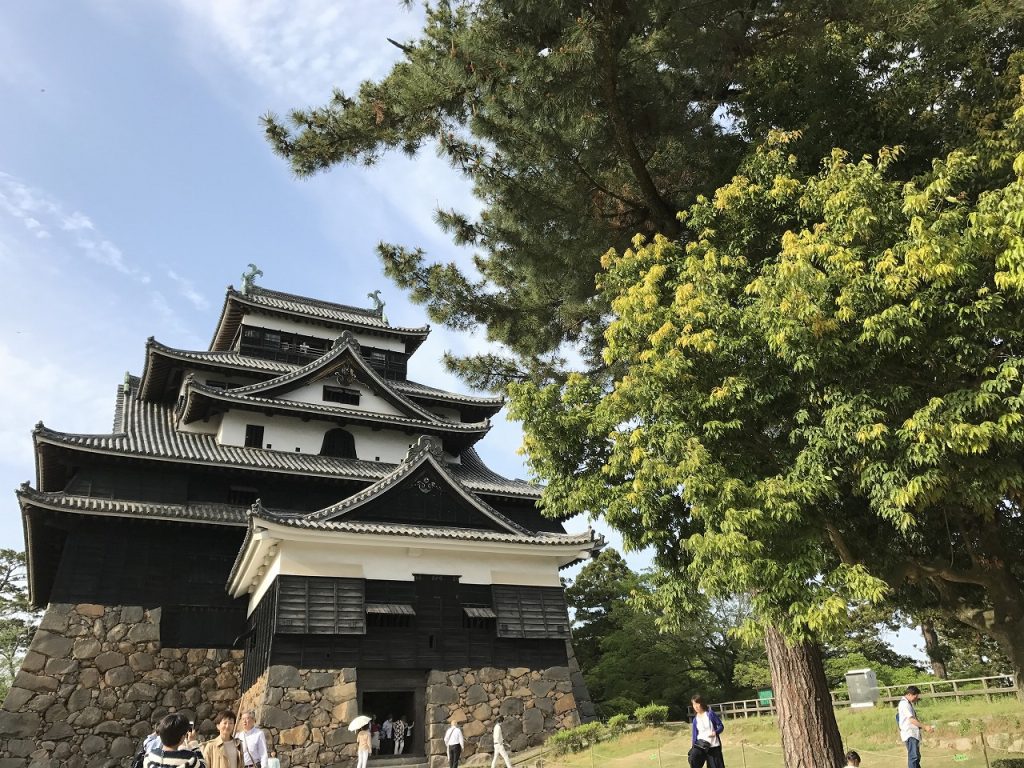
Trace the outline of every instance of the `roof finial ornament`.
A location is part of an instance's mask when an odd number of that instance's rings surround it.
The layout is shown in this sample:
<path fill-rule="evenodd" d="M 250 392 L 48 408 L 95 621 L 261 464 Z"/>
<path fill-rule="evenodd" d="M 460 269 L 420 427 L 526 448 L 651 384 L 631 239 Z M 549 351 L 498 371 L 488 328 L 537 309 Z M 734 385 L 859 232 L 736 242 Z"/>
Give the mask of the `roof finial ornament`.
<path fill-rule="evenodd" d="M 386 324 L 388 324 L 388 320 L 384 312 L 385 303 L 381 298 L 381 293 L 380 289 L 378 289 L 366 294 L 374 303 L 374 307 L 372 311 Z"/>
<path fill-rule="evenodd" d="M 443 454 L 443 442 L 438 438 L 431 435 L 421 435 L 413 445 L 411 445 L 404 460 L 407 461 L 424 453 L 432 454 L 436 457 L 441 457 Z"/>
<path fill-rule="evenodd" d="M 250 295 L 255 285 L 255 277 L 263 277 L 263 272 L 253 263 L 248 264 L 249 269 L 242 274 L 242 291 L 243 295 Z"/>

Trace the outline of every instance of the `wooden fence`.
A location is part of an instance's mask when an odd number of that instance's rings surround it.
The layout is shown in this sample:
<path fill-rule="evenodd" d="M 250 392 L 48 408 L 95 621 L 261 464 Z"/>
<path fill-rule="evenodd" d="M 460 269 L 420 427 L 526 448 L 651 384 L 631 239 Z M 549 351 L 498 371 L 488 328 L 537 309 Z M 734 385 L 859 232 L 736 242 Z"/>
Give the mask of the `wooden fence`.
<path fill-rule="evenodd" d="M 985 696 L 990 703 L 994 696 L 1021 695 L 1021 690 L 1015 674 L 1001 675 L 951 680 L 931 680 L 914 683 L 921 691 L 922 698 L 954 698 L 958 702 L 966 698 Z M 716 703 L 711 706 L 722 718 L 743 718 L 775 713 L 774 698 L 768 697 L 764 699 L 750 699 Z M 893 686 L 879 686 L 879 705 L 895 704 L 904 695 L 907 684 Z M 834 708 L 850 707 L 848 690 L 830 691 Z"/>

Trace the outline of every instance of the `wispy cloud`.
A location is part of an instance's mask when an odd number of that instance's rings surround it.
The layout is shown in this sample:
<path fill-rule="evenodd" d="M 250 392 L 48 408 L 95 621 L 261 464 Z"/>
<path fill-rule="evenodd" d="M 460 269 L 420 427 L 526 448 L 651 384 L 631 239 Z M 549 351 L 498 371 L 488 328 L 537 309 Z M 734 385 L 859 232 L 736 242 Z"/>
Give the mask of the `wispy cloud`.
<path fill-rule="evenodd" d="M 179 275 L 173 270 L 167 270 L 166 274 L 177 287 L 179 294 L 187 300 L 198 310 L 203 310 L 209 307 L 209 303 L 205 297 L 197 291 L 191 281 Z"/>
<path fill-rule="evenodd" d="M 49 239 L 60 233 L 66 233 L 63 237 L 69 239 L 69 244 L 96 263 L 137 279 L 144 283 L 149 281 L 143 271 L 128 264 L 121 249 L 99 232 L 90 218 L 78 210 L 67 211 L 67 206 L 53 196 L 9 174 L 0 171 L 0 211 L 5 212 L 38 239 Z"/>

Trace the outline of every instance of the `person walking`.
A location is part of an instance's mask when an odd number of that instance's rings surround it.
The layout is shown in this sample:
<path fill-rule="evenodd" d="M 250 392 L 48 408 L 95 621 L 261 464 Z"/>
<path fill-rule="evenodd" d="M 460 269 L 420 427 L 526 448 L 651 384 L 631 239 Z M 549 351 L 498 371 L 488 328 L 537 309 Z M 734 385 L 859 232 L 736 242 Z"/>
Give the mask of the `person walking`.
<path fill-rule="evenodd" d="M 503 759 L 506 768 L 511 768 L 511 763 L 505 747 L 502 729 L 502 724 L 505 718 L 500 715 L 496 718 L 493 730 L 493 744 L 494 752 L 491 765 L 491 768 L 496 767 L 499 756 Z"/>
<path fill-rule="evenodd" d="M 208 768 L 239 768 L 243 765 L 242 746 L 240 739 L 234 737 L 236 719 L 234 713 L 230 711 L 223 711 L 215 717 L 214 722 L 218 732 L 217 737 L 203 744 L 201 751 Z"/>
<path fill-rule="evenodd" d="M 244 768 L 268 768 L 268 762 L 269 758 L 265 735 L 261 729 L 255 726 L 255 713 L 252 709 L 241 713 L 239 725 L 241 729 L 234 735 L 242 742 L 243 760 Z"/>
<path fill-rule="evenodd" d="M 463 733 L 458 724 L 458 719 L 453 718 L 449 727 L 444 736 L 444 743 L 446 746 L 449 763 L 449 768 L 458 768 L 462 750 L 465 745 L 465 739 Z"/>
<path fill-rule="evenodd" d="M 707 707 L 701 695 L 692 696 L 691 703 L 695 714 L 691 722 L 692 738 L 692 745 L 688 755 L 688 761 L 691 768 L 703 768 L 706 762 L 708 768 L 724 768 L 724 760 L 719 736 L 724 729 L 724 725 L 717 713 Z"/>
<path fill-rule="evenodd" d="M 372 750 L 372 740 L 369 723 L 357 731 L 356 743 L 357 741 L 357 768 L 367 768 L 369 757 Z"/>
<path fill-rule="evenodd" d="M 381 729 L 381 754 L 393 754 L 393 718 L 390 712 L 382 724 Z"/>
<path fill-rule="evenodd" d="M 185 716 L 179 713 L 172 713 L 163 718 L 156 729 L 161 743 L 153 748 L 143 758 L 143 768 L 206 768 L 206 764 L 199 750 L 191 748 L 187 743 L 187 739 L 193 732 L 193 726 Z"/>
<path fill-rule="evenodd" d="M 393 721 L 392 728 L 394 743 L 394 749 L 393 754 L 398 755 L 402 754 L 405 744 L 406 724 L 403 715 Z"/>
<path fill-rule="evenodd" d="M 926 725 L 920 722 L 916 714 L 915 704 L 920 698 L 920 688 L 910 684 L 906 689 L 904 697 L 898 703 L 896 719 L 899 729 L 900 736 L 906 747 L 908 758 L 908 768 L 920 768 L 921 762 L 920 753 L 921 729 L 935 732 L 934 726 Z"/>

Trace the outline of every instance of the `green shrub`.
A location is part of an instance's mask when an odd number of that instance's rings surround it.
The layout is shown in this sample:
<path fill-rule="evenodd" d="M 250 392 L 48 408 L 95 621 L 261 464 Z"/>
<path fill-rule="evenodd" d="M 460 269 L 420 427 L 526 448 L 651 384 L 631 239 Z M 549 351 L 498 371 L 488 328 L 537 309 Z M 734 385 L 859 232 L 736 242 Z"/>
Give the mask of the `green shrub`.
<path fill-rule="evenodd" d="M 611 732 L 617 734 L 622 732 L 629 721 L 629 715 L 620 713 L 613 716 L 608 720 L 607 725 Z"/>
<path fill-rule="evenodd" d="M 546 743 L 558 754 L 578 752 L 586 748 L 589 744 L 597 742 L 605 732 L 602 724 L 598 722 L 592 722 L 575 727 L 558 731 L 548 738 Z"/>
<path fill-rule="evenodd" d="M 651 704 L 637 708 L 633 714 L 638 721 L 646 725 L 653 725 L 666 722 L 668 715 L 668 706 Z"/>
<path fill-rule="evenodd" d="M 992 764 L 992 768 L 1024 768 L 1024 758 L 1001 758 L 993 761 Z"/>
<path fill-rule="evenodd" d="M 617 696 L 602 702 L 598 702 L 595 706 L 598 716 L 602 719 L 606 720 L 617 714 L 631 714 L 636 709 L 641 706 L 640 702 L 634 700 L 625 696 Z"/>

